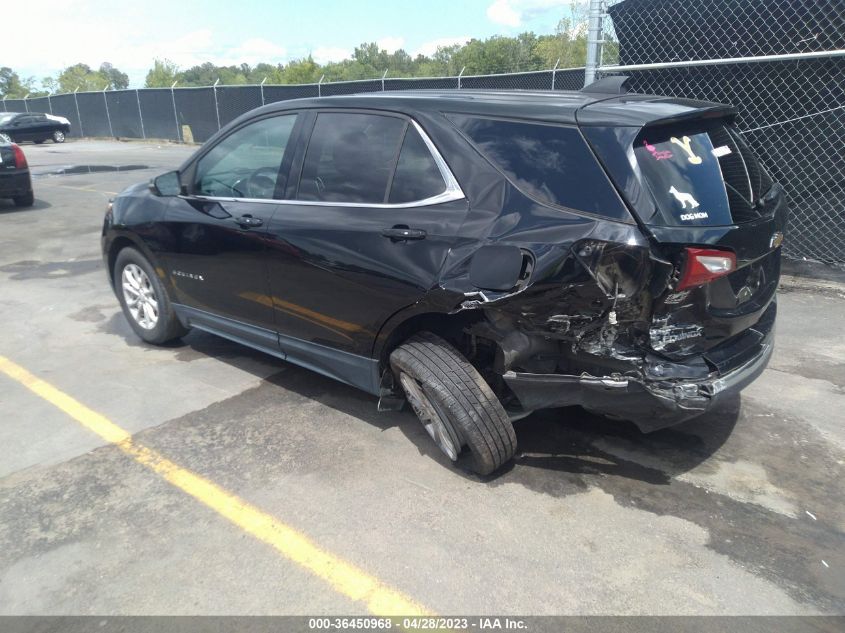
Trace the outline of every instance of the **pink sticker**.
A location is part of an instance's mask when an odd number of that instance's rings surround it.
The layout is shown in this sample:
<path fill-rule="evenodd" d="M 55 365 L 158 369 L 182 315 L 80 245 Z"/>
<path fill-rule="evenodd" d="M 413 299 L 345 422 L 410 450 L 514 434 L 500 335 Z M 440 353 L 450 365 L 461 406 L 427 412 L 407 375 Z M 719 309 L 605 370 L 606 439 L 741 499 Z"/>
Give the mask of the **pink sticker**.
<path fill-rule="evenodd" d="M 653 145 L 648 143 L 648 141 L 644 139 L 644 145 L 654 158 L 659 161 L 664 160 L 671 159 L 673 156 L 673 152 L 666 150 L 659 150 Z"/>

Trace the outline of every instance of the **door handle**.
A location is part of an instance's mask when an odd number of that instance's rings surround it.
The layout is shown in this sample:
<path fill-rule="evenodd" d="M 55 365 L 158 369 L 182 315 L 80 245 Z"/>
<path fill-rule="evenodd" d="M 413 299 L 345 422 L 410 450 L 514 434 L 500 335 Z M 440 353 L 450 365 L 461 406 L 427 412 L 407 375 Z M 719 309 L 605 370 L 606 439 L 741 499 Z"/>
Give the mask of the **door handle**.
<path fill-rule="evenodd" d="M 382 235 L 394 241 L 415 240 L 425 239 L 427 235 L 426 230 L 410 228 L 406 226 L 399 225 L 391 228 L 386 228 L 382 230 Z"/>
<path fill-rule="evenodd" d="M 243 227 L 257 227 L 263 225 L 263 220 L 259 218 L 247 214 L 239 217 L 235 220 L 237 224 Z"/>

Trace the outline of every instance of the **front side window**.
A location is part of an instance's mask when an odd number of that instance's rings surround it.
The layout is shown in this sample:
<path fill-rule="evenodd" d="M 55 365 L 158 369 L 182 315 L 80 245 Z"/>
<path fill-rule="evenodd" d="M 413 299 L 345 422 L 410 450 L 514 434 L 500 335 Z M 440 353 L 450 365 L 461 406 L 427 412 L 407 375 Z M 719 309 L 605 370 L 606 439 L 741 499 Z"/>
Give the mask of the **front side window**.
<path fill-rule="evenodd" d="M 262 199 L 273 199 L 276 189 L 282 160 L 296 120 L 296 113 L 259 120 L 239 129 L 225 138 L 199 160 L 196 170 L 194 190 L 196 194 L 205 196 Z"/>
<path fill-rule="evenodd" d="M 369 114 L 325 112 L 318 115 L 306 153 L 297 195 L 298 200 L 349 203 L 368 203 L 379 204 L 385 202 L 391 177 L 407 124 L 405 120 L 395 117 Z"/>

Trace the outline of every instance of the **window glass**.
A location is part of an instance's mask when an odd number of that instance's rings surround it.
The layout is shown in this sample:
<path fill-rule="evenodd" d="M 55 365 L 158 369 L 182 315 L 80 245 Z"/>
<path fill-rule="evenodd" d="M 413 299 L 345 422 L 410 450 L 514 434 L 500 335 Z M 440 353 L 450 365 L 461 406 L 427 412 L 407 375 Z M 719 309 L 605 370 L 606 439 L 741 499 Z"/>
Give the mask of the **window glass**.
<path fill-rule="evenodd" d="M 392 183 L 388 203 L 404 203 L 422 200 L 435 196 L 445 191 L 446 186 L 439 169 L 431 153 L 420 135 L 413 126 L 408 126 Z"/>
<path fill-rule="evenodd" d="M 667 224 L 717 226 L 753 220 L 759 217 L 756 204 L 771 186 L 771 180 L 739 136 L 729 128 L 717 123 L 684 125 L 644 131 L 637 139 L 634 150 L 638 164 Z"/>
<path fill-rule="evenodd" d="M 320 113 L 318 117 L 307 149 L 297 197 L 302 200 L 365 203 L 381 203 L 385 201 L 388 185 L 406 125 L 404 120 L 394 117 L 355 113 Z"/>
<path fill-rule="evenodd" d="M 560 206 L 614 218 L 625 217 L 627 213 L 604 172 L 576 128 L 552 124 L 534 123 L 451 115 L 450 117 L 478 148 L 484 156 L 503 172 L 523 192 L 545 202 Z"/>
<path fill-rule="evenodd" d="M 205 196 L 268 199 L 273 198 L 284 153 L 297 116 L 292 114 L 260 120 L 236 131 L 221 141 L 198 162 L 195 179 L 195 193 Z"/>

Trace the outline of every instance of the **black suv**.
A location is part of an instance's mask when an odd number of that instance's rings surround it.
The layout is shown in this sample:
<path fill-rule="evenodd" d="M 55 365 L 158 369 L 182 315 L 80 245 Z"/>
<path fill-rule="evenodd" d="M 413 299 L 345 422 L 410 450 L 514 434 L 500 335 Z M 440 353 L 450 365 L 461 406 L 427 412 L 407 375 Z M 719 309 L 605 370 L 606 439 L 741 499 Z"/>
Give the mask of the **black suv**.
<path fill-rule="evenodd" d="M 648 432 L 701 414 L 726 394 L 743 388 L 764 370 L 772 350 L 781 243 L 787 213 L 781 188 L 771 180 L 733 126 L 734 110 L 719 104 L 629 94 L 602 83 L 580 92 L 400 92 L 289 101 L 258 108 L 225 127 L 180 168 L 117 196 L 105 218 L 101 245 L 113 287 L 135 332 L 148 343 L 165 343 L 194 327 L 229 338 L 378 395 L 379 410 L 399 409 L 407 399 L 443 453 L 478 473 L 489 474 L 511 458 L 517 446 L 512 421 L 537 409 L 575 405 L 634 422 Z"/>

